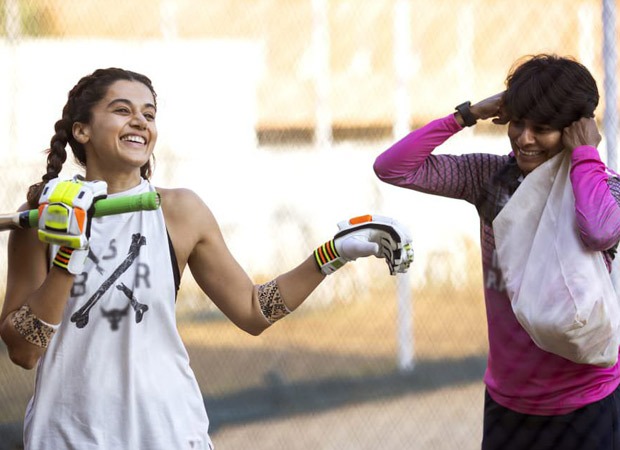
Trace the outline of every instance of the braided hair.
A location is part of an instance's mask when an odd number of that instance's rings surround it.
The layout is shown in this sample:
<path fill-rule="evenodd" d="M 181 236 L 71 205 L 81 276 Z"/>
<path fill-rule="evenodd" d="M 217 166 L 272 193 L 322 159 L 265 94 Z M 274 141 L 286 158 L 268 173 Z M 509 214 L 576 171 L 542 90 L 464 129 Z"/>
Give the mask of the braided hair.
<path fill-rule="evenodd" d="M 100 100 L 104 98 L 110 85 L 120 80 L 135 81 L 140 82 L 149 88 L 156 103 L 156 93 L 149 78 L 141 74 L 119 68 L 109 68 L 105 69 L 98 69 L 91 74 L 83 77 L 79 81 L 68 94 L 68 99 L 62 111 L 62 118 L 56 122 L 54 127 L 55 133 L 51 139 L 50 146 L 46 151 L 47 155 L 47 164 L 46 171 L 41 180 L 28 188 L 27 201 L 31 208 L 36 208 L 42 191 L 48 181 L 58 177 L 67 158 L 66 145 L 70 146 L 76 162 L 82 167 L 86 167 L 86 153 L 83 145 L 74 138 L 72 129 L 75 122 L 90 123 L 93 108 Z M 148 180 L 152 174 L 153 167 L 150 160 L 141 167 L 141 176 Z"/>

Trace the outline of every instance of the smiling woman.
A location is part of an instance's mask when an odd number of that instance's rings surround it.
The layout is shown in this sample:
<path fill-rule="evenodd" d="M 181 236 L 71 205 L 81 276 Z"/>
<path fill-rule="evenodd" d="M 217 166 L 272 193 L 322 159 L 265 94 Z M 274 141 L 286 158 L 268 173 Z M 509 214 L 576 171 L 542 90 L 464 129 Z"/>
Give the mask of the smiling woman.
<path fill-rule="evenodd" d="M 581 363 L 547 351 L 537 345 L 512 309 L 513 283 L 509 293 L 506 285 L 516 277 L 502 267 L 515 267 L 514 261 L 527 261 L 529 266 L 536 262 L 556 261 L 552 255 L 527 251 L 533 247 L 531 237 L 510 242 L 511 252 L 498 252 L 500 236 L 496 219 L 509 211 L 516 217 L 510 224 L 511 230 L 542 230 L 540 235 L 563 246 L 568 239 L 556 239 L 555 227 L 518 219 L 526 216 L 536 198 L 549 198 L 549 187 L 534 184 L 554 162 L 569 160 L 571 168 L 560 181 L 571 189 L 575 206 L 562 204 L 564 215 L 573 221 L 566 227 L 588 256 L 606 265 L 600 280 L 587 280 L 592 284 L 609 282 L 608 272 L 620 238 L 620 178 L 610 175 L 596 148 L 602 139 L 593 116 L 599 99 L 595 80 L 584 66 L 571 58 L 543 54 L 520 60 L 506 78 L 506 90 L 472 105 L 468 101 L 457 106 L 457 112 L 431 122 L 395 143 L 375 160 L 374 169 L 380 180 L 405 188 L 466 201 L 475 206 L 479 214 L 484 288 L 489 342 L 489 359 L 484 379 L 486 386 L 482 450 L 526 450 L 555 448 L 582 450 L 620 448 L 620 425 L 617 412 L 620 405 L 620 366 L 616 360 L 598 365 Z M 463 155 L 433 154 L 434 150 L 464 128 L 489 119 L 496 125 L 507 125 L 511 151 L 507 154 L 472 153 Z M 569 303 L 574 293 L 558 283 L 547 292 L 557 292 L 557 301 Z M 564 264 L 546 264 L 547 279 L 563 275 Z M 522 284 L 517 287 L 540 291 L 541 287 Z M 558 170 L 545 179 L 561 179 Z M 523 203 L 510 203 L 518 197 L 528 199 Z M 551 333 L 552 324 L 546 323 L 546 332 Z M 612 347 L 611 353 L 615 358 L 619 352 Z M 525 236 L 517 232 L 510 236 Z"/>
<path fill-rule="evenodd" d="M 69 93 L 67 103 L 63 109 L 62 118 L 56 122 L 47 157 L 47 170 L 40 183 L 32 185 L 28 194 L 28 202 L 31 208 L 38 207 L 39 198 L 46 183 L 59 175 L 67 158 L 66 145 L 70 146 L 77 163 L 86 169 L 88 158 L 95 152 L 86 152 L 86 145 L 98 150 L 97 141 L 91 139 L 90 134 L 97 133 L 99 126 L 93 121 L 105 121 L 101 124 L 105 129 L 115 125 L 106 123 L 102 113 L 106 112 L 113 116 L 118 116 L 117 123 L 123 122 L 126 132 L 143 128 L 142 133 L 148 130 L 154 137 L 148 149 L 149 157 L 141 164 L 138 176 L 148 180 L 152 173 L 152 165 L 150 160 L 156 140 L 157 133 L 155 124 L 156 100 L 156 93 L 149 78 L 138 73 L 116 68 L 96 70 L 92 75 L 82 78 Z M 132 113 L 132 101 L 124 97 L 132 98 L 136 95 L 134 108 L 145 108 L 144 115 L 146 127 Z M 111 140 L 121 139 L 118 134 L 113 134 Z M 93 176 L 91 179 L 104 179 Z M 151 118 L 146 120 L 146 114 Z M 109 186 L 110 193 L 113 188 Z M 113 147 L 119 147 L 116 143 Z"/>
<path fill-rule="evenodd" d="M 92 110 L 90 122 L 74 122 L 72 132 L 77 142 L 92 149 L 88 154 L 88 178 L 101 180 L 110 179 L 109 172 L 125 171 L 131 176 L 136 166 L 140 168 L 149 164 L 157 140 L 156 113 L 155 98 L 149 87 L 138 81 L 126 80 L 118 80 L 110 86 L 105 96 Z M 108 185 L 108 192 L 113 193 L 125 190 L 126 186 L 116 186 Z"/>
<path fill-rule="evenodd" d="M 42 181 L 31 186 L 24 209 L 39 208 L 38 230 L 14 230 L 9 237 L 7 287 L 0 320 L 0 332 L 13 362 L 27 369 L 37 366 L 36 389 L 26 413 L 24 441 L 27 450 L 78 448 L 117 449 L 212 449 L 203 398 L 176 325 L 175 304 L 182 274 L 188 266 L 199 287 L 237 327 L 255 336 L 296 309 L 328 275 L 356 258 L 372 256 L 386 259 L 390 274 L 406 272 L 413 257 L 408 232 L 392 218 L 365 215 L 339 223 L 340 232 L 291 270 L 263 284 L 254 284 L 231 254 L 212 211 L 192 190 L 155 188 L 150 182 L 152 157 L 157 139 L 155 92 L 148 77 L 120 68 L 101 69 L 81 79 L 71 91 L 48 150 L 47 169 Z M 93 206 L 98 199 L 156 192 L 162 197 L 160 209 L 96 217 Z M 67 143 L 85 173 L 70 180 L 57 179 L 67 156 Z"/>
<path fill-rule="evenodd" d="M 513 68 L 506 81 L 507 88 L 501 99 L 501 107 L 504 120 L 509 120 L 508 136 L 518 165 L 523 173 L 528 173 L 542 163 L 556 155 L 564 148 L 571 150 L 562 139 L 564 129 L 583 118 L 590 119 L 594 117 L 594 112 L 599 100 L 599 95 L 596 82 L 586 67 L 575 61 L 568 58 L 550 58 L 545 55 L 537 55 L 522 65 L 520 60 Z M 600 141 L 599 137 L 585 143 L 597 146 Z M 591 129 L 594 121 L 587 121 Z M 476 105 L 471 112 L 476 115 Z"/>
<path fill-rule="evenodd" d="M 508 129 L 508 135 L 517 163 L 523 174 L 527 174 L 546 161 L 550 159 L 562 151 L 564 147 L 562 140 L 562 134 L 561 130 L 555 129 L 548 125 L 544 124 L 539 124 L 528 119 L 510 121 Z"/>

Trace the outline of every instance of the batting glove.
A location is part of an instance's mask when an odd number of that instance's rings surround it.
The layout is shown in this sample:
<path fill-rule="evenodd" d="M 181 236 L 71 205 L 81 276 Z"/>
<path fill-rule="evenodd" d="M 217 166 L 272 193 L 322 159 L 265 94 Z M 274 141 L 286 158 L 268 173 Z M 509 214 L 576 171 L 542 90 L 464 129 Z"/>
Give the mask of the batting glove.
<path fill-rule="evenodd" d="M 48 182 L 44 189 L 39 201 L 39 209 L 38 236 L 40 241 L 60 246 L 54 259 L 53 264 L 73 274 L 81 274 L 88 253 L 91 219 L 94 213 L 94 202 L 107 196 L 107 183 L 103 181 L 95 181 L 89 182 L 76 178 L 69 180 L 61 180 L 57 178 Z"/>
<path fill-rule="evenodd" d="M 405 273 L 413 260 L 414 255 L 409 234 L 403 225 L 388 217 L 373 215 L 366 215 L 353 218 L 347 221 L 343 221 L 338 224 L 339 231 L 332 239 L 316 249 L 314 253 L 315 259 L 322 273 L 328 275 L 334 272 L 349 262 L 361 257 L 365 257 L 373 255 L 379 258 L 385 258 L 391 275 L 398 273 Z"/>

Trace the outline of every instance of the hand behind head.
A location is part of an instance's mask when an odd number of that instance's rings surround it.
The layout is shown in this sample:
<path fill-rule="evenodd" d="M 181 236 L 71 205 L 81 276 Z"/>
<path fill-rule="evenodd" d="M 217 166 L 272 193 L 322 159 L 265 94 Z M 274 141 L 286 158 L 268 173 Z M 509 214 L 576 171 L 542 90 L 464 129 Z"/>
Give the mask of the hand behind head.
<path fill-rule="evenodd" d="M 499 125 L 508 123 L 508 119 L 504 115 L 501 107 L 502 105 L 502 99 L 505 92 L 500 92 L 485 99 L 471 106 L 471 111 L 475 117 L 481 120 L 492 118 L 492 122 Z"/>
<path fill-rule="evenodd" d="M 588 145 L 596 148 L 602 140 L 601 136 L 594 118 L 586 118 L 584 117 L 572 123 L 562 131 L 562 141 L 565 149 L 571 151 L 580 146 L 584 145 Z"/>

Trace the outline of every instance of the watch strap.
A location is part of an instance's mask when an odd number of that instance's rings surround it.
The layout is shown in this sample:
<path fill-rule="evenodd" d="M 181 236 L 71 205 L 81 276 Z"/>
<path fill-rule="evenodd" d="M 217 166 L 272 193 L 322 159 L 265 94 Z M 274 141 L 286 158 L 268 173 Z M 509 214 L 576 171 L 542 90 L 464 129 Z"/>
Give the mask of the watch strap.
<path fill-rule="evenodd" d="M 472 114 L 470 109 L 471 103 L 470 101 L 467 101 L 455 107 L 455 109 L 461 116 L 466 127 L 471 127 L 477 123 L 476 117 Z"/>

